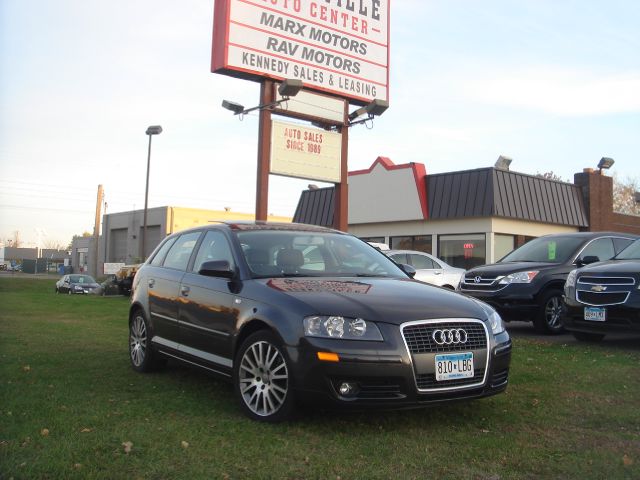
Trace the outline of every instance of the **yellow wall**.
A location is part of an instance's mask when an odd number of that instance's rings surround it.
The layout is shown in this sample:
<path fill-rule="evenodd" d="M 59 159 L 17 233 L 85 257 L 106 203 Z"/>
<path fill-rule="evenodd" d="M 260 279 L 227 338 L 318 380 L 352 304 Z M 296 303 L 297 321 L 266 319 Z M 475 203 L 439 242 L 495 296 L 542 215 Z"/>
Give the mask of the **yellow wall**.
<path fill-rule="evenodd" d="M 167 234 L 169 234 L 189 228 L 209 224 L 216 221 L 251 221 L 255 219 L 255 214 L 243 213 L 228 211 L 209 210 L 178 207 L 167 207 Z M 269 215 L 268 222 L 283 222 L 288 223 L 292 221 L 291 217 Z"/>

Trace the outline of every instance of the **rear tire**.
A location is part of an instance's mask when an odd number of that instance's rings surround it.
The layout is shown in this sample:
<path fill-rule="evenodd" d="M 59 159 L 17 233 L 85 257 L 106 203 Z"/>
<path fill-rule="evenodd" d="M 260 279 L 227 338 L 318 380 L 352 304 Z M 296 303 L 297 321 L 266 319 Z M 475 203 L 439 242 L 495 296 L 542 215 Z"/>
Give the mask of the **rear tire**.
<path fill-rule="evenodd" d="M 235 358 L 233 371 L 234 387 L 237 398 L 244 413 L 250 418 L 254 420 L 273 423 L 285 421 L 291 417 L 295 409 L 295 402 L 291 380 L 291 373 L 290 362 L 281 342 L 275 334 L 266 330 L 262 330 L 249 335 L 242 344 Z"/>
<path fill-rule="evenodd" d="M 562 292 L 559 290 L 548 290 L 540 297 L 539 304 L 539 309 L 534 320 L 534 327 L 538 332 L 550 335 L 555 335 L 565 332 L 564 327 L 562 323 L 562 319 L 564 308 L 562 297 Z"/>
<path fill-rule="evenodd" d="M 574 331 L 572 333 L 575 338 L 580 341 L 586 342 L 595 343 L 602 341 L 606 334 L 591 333 L 585 332 L 580 332 Z"/>
<path fill-rule="evenodd" d="M 129 327 L 129 344 L 130 360 L 132 368 L 137 371 L 143 373 L 149 372 L 160 369 L 166 365 L 166 358 L 160 357 L 158 353 L 151 347 L 148 321 L 141 310 L 136 310 L 132 315 Z"/>

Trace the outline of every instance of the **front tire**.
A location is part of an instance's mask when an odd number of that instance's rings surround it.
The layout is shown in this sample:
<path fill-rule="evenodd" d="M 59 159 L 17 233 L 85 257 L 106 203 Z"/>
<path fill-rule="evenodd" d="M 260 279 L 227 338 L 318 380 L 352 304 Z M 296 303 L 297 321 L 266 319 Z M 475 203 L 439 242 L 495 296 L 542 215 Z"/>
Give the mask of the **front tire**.
<path fill-rule="evenodd" d="M 564 309 L 562 297 L 562 292 L 559 290 L 549 290 L 542 295 L 539 302 L 539 309 L 534 321 L 534 327 L 538 332 L 551 335 L 556 335 L 564 332 L 564 327 L 562 323 L 562 318 Z"/>
<path fill-rule="evenodd" d="M 129 344 L 130 360 L 132 368 L 139 372 L 148 372 L 159 369 L 166 364 L 166 359 L 159 357 L 157 353 L 152 349 L 150 344 L 149 325 L 142 311 L 138 310 L 133 313 L 130 323 L 129 334 Z"/>
<path fill-rule="evenodd" d="M 266 422 L 281 422 L 291 417 L 295 408 L 295 403 L 291 380 L 290 362 L 279 339 L 272 332 L 264 330 L 251 334 L 242 344 L 235 358 L 233 376 L 236 396 L 244 413 L 251 419 Z"/>

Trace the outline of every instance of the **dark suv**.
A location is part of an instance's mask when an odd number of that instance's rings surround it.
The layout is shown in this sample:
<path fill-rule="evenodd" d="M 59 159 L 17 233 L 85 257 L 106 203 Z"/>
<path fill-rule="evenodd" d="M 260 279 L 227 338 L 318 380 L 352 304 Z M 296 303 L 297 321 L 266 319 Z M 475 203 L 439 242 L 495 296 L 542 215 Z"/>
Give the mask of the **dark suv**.
<path fill-rule="evenodd" d="M 280 421 L 291 413 L 296 399 L 328 406 L 396 408 L 483 397 L 506 390 L 511 350 L 511 341 L 496 310 L 482 302 L 410 279 L 411 266 L 400 266 L 368 244 L 348 234 L 319 227 L 292 224 L 226 223 L 188 230 L 171 235 L 161 243 L 135 276 L 129 318 L 130 361 L 135 371 L 146 372 L 162 365 L 169 358 L 178 359 L 233 381 L 240 406 L 253 420 Z"/>
<path fill-rule="evenodd" d="M 577 339 L 585 341 L 601 341 L 607 333 L 625 332 L 640 333 L 640 240 L 636 240 L 610 261 L 597 263 L 572 271 L 569 275 L 565 284 L 565 302 L 568 310 L 563 321 L 565 326 Z"/>
<path fill-rule="evenodd" d="M 612 258 L 638 237 L 634 235 L 608 232 L 580 232 L 545 236 L 534 239 L 511 252 L 497 263 L 477 267 L 467 271 L 459 287 L 459 291 L 487 302 L 497 310 L 505 321 L 517 320 L 532 321 L 536 330 L 543 333 L 556 334 L 563 331 L 562 319 L 563 307 L 562 299 L 565 280 L 573 269 L 587 264 Z"/>

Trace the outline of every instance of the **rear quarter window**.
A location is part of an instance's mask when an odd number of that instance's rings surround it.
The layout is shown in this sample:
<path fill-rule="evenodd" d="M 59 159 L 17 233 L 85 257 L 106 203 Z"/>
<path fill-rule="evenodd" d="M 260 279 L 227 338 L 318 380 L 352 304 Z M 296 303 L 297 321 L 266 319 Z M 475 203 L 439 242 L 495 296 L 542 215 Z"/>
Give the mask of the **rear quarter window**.
<path fill-rule="evenodd" d="M 149 263 L 154 266 L 158 266 L 162 265 L 162 263 L 167 253 L 175 241 L 176 237 L 171 239 L 167 240 L 155 254 Z"/>

